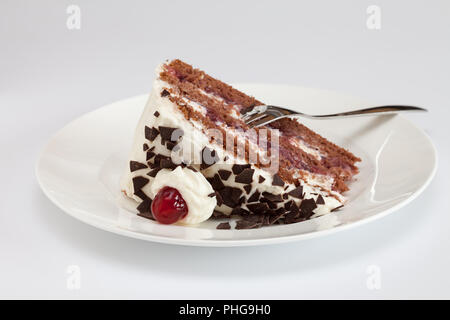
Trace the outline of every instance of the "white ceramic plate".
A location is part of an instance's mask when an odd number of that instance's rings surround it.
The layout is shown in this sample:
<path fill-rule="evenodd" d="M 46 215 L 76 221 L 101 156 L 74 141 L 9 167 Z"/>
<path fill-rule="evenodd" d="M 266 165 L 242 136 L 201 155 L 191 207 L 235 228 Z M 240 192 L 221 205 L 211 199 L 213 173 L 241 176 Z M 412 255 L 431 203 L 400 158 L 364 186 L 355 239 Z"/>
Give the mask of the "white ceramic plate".
<path fill-rule="evenodd" d="M 68 124 L 52 138 L 44 149 L 36 167 L 37 178 L 43 191 L 57 206 L 70 215 L 86 223 L 104 230 L 139 239 L 173 244 L 207 246 L 237 246 L 270 244 L 305 239 L 324 235 L 358 226 L 386 215 L 405 205 L 419 195 L 430 182 L 436 170 L 437 160 L 434 146 L 425 134 L 402 116 L 391 116 L 356 118 L 337 120 L 304 120 L 306 125 L 341 146 L 347 148 L 362 159 L 360 171 L 347 194 L 348 204 L 340 211 L 301 223 L 273 226 L 247 230 L 216 230 L 217 221 L 208 221 L 194 227 L 162 225 L 140 217 L 126 208 L 132 208 L 120 191 L 119 178 L 125 167 L 136 124 L 146 102 L 147 94 L 114 103 L 87 114 Z M 249 93 L 268 103 L 292 107 L 298 106 L 302 112 L 314 114 L 336 112 L 363 107 L 370 105 L 356 98 L 328 91 L 291 86 L 254 84 L 236 86 L 245 92 Z"/>

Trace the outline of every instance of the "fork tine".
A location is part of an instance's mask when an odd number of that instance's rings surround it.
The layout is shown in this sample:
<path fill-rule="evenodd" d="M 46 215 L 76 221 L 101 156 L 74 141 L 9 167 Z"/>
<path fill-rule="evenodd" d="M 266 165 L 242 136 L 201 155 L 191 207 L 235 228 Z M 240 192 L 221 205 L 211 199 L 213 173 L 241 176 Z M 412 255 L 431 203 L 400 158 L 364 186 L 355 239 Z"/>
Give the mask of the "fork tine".
<path fill-rule="evenodd" d="M 267 115 L 263 113 L 258 113 L 247 117 L 246 119 L 244 115 L 244 122 L 247 124 L 249 124 Z"/>
<path fill-rule="evenodd" d="M 276 116 L 269 114 L 263 114 L 263 116 L 255 120 L 250 123 L 247 123 L 250 127 L 251 128 L 259 127 L 260 126 L 271 122 L 277 118 Z"/>

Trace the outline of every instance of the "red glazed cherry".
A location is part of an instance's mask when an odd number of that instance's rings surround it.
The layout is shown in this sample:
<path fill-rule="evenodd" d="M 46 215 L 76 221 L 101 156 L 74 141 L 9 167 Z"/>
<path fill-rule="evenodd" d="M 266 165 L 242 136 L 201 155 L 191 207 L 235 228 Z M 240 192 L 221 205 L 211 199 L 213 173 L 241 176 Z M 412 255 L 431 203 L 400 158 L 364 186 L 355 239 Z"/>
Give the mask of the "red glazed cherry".
<path fill-rule="evenodd" d="M 151 207 L 152 213 L 155 219 L 159 222 L 163 224 L 170 224 L 174 223 L 183 218 L 187 215 L 188 211 L 188 207 L 185 201 L 177 189 L 170 187 L 163 187 L 157 194 L 153 200 Z"/>

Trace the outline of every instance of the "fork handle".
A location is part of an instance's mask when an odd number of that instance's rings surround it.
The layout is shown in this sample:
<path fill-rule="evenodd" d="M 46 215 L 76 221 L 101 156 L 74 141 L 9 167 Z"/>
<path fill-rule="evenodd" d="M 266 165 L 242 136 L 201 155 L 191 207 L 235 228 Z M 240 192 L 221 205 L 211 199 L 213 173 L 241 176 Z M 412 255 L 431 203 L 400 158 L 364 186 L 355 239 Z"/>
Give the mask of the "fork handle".
<path fill-rule="evenodd" d="M 334 114 L 320 115 L 316 115 L 298 114 L 301 116 L 316 119 L 321 118 L 319 119 L 324 119 L 344 117 L 360 116 L 373 115 L 393 114 L 393 113 L 409 111 L 419 111 L 426 112 L 429 110 L 422 108 L 413 106 L 391 105 L 384 106 L 380 106 L 367 108 L 345 112 L 336 113 Z"/>

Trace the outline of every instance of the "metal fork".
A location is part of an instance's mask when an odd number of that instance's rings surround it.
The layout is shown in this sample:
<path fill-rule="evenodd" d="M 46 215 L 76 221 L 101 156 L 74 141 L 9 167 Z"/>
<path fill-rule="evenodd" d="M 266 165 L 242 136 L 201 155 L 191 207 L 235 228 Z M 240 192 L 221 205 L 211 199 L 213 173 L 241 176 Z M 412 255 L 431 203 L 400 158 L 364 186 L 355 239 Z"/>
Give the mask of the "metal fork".
<path fill-rule="evenodd" d="M 418 107 L 411 106 L 391 105 L 373 107 L 351 111 L 332 114 L 320 115 L 311 115 L 295 111 L 280 107 L 269 105 L 261 105 L 245 109 L 241 112 L 244 122 L 252 128 L 262 126 L 286 117 L 304 117 L 314 119 L 333 119 L 347 117 L 375 115 L 382 115 L 408 111 L 420 111 L 427 112 L 428 110 Z"/>

